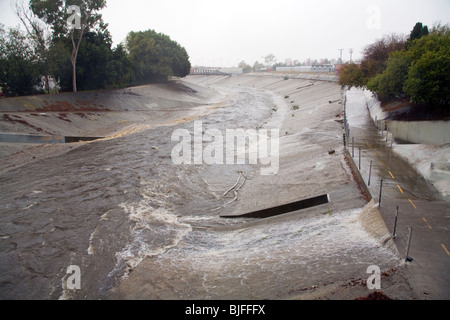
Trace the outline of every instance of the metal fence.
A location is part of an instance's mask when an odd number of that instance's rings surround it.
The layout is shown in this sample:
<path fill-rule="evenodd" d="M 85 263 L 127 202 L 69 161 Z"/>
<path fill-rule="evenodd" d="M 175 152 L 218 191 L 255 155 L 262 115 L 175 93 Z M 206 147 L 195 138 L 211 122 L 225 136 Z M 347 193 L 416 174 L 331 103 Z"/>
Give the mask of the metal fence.
<path fill-rule="evenodd" d="M 365 147 L 364 143 L 351 135 L 351 130 L 347 115 L 346 104 L 346 95 L 344 91 L 342 102 L 344 108 L 343 131 L 344 146 L 351 158 L 348 160 L 353 162 L 353 167 L 357 169 L 361 178 L 361 183 L 365 184 L 364 188 L 370 193 L 370 197 L 378 201 L 378 206 L 381 208 L 383 193 L 383 178 L 378 181 L 373 181 L 372 173 L 373 171 L 373 161 L 371 160 L 363 167 L 361 161 Z M 385 212 L 392 211 L 393 217 L 393 231 L 390 238 L 395 239 L 395 243 L 399 252 L 406 261 L 413 261 L 409 255 L 409 251 L 412 234 L 412 227 L 408 225 L 404 225 L 401 220 L 402 212 L 398 205 L 393 208 L 389 208 L 383 207 Z M 393 134 L 389 132 L 385 121 L 381 120 L 375 119 L 375 124 L 381 141 L 387 144 L 386 146 L 391 148 L 394 140 Z M 374 188 L 378 185 L 377 189 Z"/>

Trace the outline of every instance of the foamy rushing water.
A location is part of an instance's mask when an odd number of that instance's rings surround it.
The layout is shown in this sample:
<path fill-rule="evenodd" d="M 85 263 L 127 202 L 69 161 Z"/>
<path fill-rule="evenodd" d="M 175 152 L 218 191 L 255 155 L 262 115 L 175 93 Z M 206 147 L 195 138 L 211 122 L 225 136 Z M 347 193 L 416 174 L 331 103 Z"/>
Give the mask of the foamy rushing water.
<path fill-rule="evenodd" d="M 145 226 L 153 225 L 163 221 L 167 230 L 171 230 L 171 241 L 166 245 L 155 248 L 136 240 L 133 247 L 121 256 L 134 264 L 129 267 L 137 267 L 137 263 L 147 257 L 145 270 L 152 269 L 152 274 L 146 274 L 141 287 L 145 292 L 145 296 L 151 298 L 198 299 L 257 298 L 268 298 L 282 292 L 334 282 L 345 281 L 349 278 L 365 278 L 367 266 L 375 264 L 382 268 L 388 266 L 399 259 L 396 252 L 384 247 L 364 230 L 360 217 L 361 209 L 346 211 L 305 218 L 296 218 L 291 221 L 270 221 L 270 223 L 246 227 L 245 222 L 240 229 L 221 231 L 198 227 L 199 223 L 210 222 L 216 218 L 183 217 L 179 218 L 158 212 L 146 218 Z"/>

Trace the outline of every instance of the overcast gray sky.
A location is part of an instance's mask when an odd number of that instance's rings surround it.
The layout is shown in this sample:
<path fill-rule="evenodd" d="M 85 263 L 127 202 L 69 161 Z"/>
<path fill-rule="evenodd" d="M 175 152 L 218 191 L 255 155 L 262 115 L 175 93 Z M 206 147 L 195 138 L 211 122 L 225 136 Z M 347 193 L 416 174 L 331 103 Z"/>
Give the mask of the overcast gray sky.
<path fill-rule="evenodd" d="M 415 23 L 420 22 L 431 27 L 435 22 L 450 23 L 450 0 L 309 0 L 135 0 L 107 0 L 107 7 L 102 11 L 105 22 L 109 23 L 109 28 L 115 45 L 124 40 L 128 32 L 151 29 L 166 34 L 186 48 L 190 56 L 192 65 L 235 66 L 242 60 L 252 65 L 256 61 L 263 62 L 266 55 L 272 52 L 280 63 L 289 58 L 303 61 L 308 58 L 339 58 L 339 49 L 343 49 L 343 59 L 348 61 L 350 47 L 354 50 L 353 59 L 360 59 L 362 48 L 386 34 L 395 33 L 409 34 Z M 10 0 L 0 0 L 0 22 L 8 26 L 18 24 L 10 7 Z"/>

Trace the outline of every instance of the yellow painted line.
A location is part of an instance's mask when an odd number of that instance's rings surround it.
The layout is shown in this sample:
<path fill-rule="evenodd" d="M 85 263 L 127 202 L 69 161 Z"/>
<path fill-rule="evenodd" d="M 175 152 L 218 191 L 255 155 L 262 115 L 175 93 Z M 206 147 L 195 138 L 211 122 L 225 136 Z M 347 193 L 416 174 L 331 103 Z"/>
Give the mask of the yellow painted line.
<path fill-rule="evenodd" d="M 428 222 L 425 218 L 426 217 L 422 217 L 423 220 L 427 225 L 430 230 L 432 230 L 432 228 Z"/>
<path fill-rule="evenodd" d="M 398 188 L 402 194 L 404 193 L 400 186 L 398 184 L 397 186 Z"/>
<path fill-rule="evenodd" d="M 389 174 L 391 175 L 392 179 L 396 179 L 395 178 L 391 171 L 388 170 Z"/>
<path fill-rule="evenodd" d="M 411 199 L 408 199 L 412 206 L 416 209 L 417 209 L 417 208 L 414 203 L 413 203 Z"/>
<path fill-rule="evenodd" d="M 380 159 L 380 161 L 385 168 L 386 166 L 386 165 L 384 161 Z"/>
<path fill-rule="evenodd" d="M 377 152 L 375 150 L 374 153 L 379 159 L 379 156 Z"/>
<path fill-rule="evenodd" d="M 441 243 L 441 245 L 447 254 L 449 257 L 450 255 L 450 253 L 447 249 L 444 244 Z"/>
<path fill-rule="evenodd" d="M 365 140 L 367 145 L 370 149 L 372 149 L 372 147 L 369 143 L 367 139 Z"/>

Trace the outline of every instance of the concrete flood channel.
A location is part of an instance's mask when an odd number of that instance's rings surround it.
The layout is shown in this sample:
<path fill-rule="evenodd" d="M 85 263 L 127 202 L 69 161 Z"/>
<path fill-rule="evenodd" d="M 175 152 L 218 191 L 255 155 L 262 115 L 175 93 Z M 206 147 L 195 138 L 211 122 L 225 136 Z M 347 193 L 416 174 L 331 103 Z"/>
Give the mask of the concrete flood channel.
<path fill-rule="evenodd" d="M 367 266 L 376 265 L 385 270 L 398 265 L 400 258 L 396 252 L 379 240 L 386 230 L 377 213 L 371 214 L 368 223 L 366 211 L 368 205 L 352 175 L 342 148 L 342 106 L 338 103 L 341 93 L 339 85 L 333 82 L 250 75 L 235 77 L 214 76 L 190 77 L 175 84 L 127 88 L 127 93 L 107 93 L 98 103 L 116 111 L 88 118 L 66 114 L 70 122 L 55 117 L 29 118 L 33 126 L 55 134 L 53 148 L 82 135 L 82 129 L 71 129 L 83 121 L 90 126 L 88 135 L 108 136 L 124 120 L 124 116 L 149 126 L 115 138 L 103 139 L 79 146 L 66 153 L 8 170 L 1 174 L 2 190 L 0 197 L 0 270 L 0 298 L 75 299 L 280 299 L 312 294 L 320 289 L 324 298 L 328 290 L 357 279 L 367 280 Z M 234 128 L 280 128 L 280 167 L 277 175 L 260 175 L 261 165 L 174 164 L 169 156 L 176 143 L 170 139 L 175 129 L 182 128 L 191 131 L 195 119 L 201 119 L 205 128 L 213 127 L 222 132 Z M 238 171 L 245 171 L 248 178 L 233 202 L 222 196 L 235 180 Z M 78 291 L 66 287 L 68 277 L 67 268 L 72 265 L 80 266 L 82 286 Z M 368 293 L 366 286 L 362 285 L 345 296 L 357 297 Z M 19 132 L 19 122 L 2 124 L 12 133 Z M 126 107 L 135 111 L 127 112 L 118 109 Z M 93 125 L 108 127 L 107 131 Z M 15 153 L 18 162 L 22 154 Z"/>

